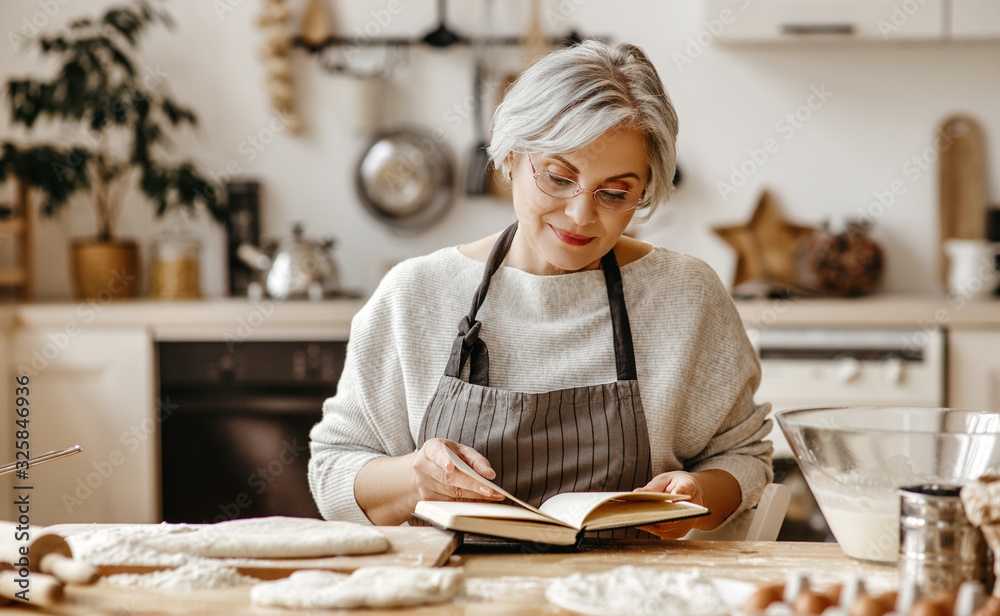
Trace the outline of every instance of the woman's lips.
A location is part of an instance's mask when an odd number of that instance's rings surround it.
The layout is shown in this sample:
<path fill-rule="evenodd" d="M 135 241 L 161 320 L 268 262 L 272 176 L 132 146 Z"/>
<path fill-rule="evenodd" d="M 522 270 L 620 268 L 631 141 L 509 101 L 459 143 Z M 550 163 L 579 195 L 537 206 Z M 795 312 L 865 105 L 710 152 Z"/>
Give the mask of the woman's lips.
<path fill-rule="evenodd" d="M 591 237 L 581 236 L 555 227 L 550 224 L 549 226 L 560 241 L 567 244 L 575 246 L 582 246 L 587 244 L 595 238 Z"/>

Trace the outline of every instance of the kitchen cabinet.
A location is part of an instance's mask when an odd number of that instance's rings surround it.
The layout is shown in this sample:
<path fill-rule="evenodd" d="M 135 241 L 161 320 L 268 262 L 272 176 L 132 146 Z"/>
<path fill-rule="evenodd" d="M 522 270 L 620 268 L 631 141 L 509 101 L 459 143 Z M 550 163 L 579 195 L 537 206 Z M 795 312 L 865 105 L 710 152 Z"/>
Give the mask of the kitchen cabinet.
<path fill-rule="evenodd" d="M 1000 39 L 1000 0 L 951 0 L 951 38 L 955 40 L 972 39 Z"/>
<path fill-rule="evenodd" d="M 89 522 L 142 523 L 159 521 L 157 470 L 158 430 L 156 410 L 152 336 L 145 327 L 102 328 L 70 321 L 62 327 L 24 328 L 13 332 L 8 374 L 30 377 L 30 449 L 33 455 L 80 444 L 84 452 L 30 469 L 32 524 L 49 525 L 58 523 Z"/>
<path fill-rule="evenodd" d="M 1000 411 L 1000 329 L 985 330 L 953 330 L 948 335 L 948 406 L 953 408 Z"/>
<path fill-rule="evenodd" d="M 704 0 L 703 29 L 709 36 L 723 42 L 785 42 L 857 40 L 878 41 L 902 41 L 941 40 L 947 36 L 944 16 L 951 0 Z M 991 0 L 975 0 L 984 4 Z"/>

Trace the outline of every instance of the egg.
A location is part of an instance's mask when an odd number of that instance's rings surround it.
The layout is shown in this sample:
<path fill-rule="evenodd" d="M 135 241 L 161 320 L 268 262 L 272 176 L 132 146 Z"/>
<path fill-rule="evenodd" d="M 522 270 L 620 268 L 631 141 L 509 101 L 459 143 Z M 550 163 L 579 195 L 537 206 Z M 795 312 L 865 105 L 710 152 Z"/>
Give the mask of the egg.
<path fill-rule="evenodd" d="M 781 601 L 784 590 L 784 585 L 780 584 L 770 584 L 759 587 L 746 601 L 743 606 L 742 611 L 748 613 L 762 612 L 772 603 L 776 601 Z"/>
<path fill-rule="evenodd" d="M 848 612 L 849 616 L 882 616 L 888 611 L 878 599 L 866 594 L 859 595 L 850 607 Z"/>
<path fill-rule="evenodd" d="M 831 602 L 831 605 L 839 605 L 840 596 L 843 588 L 842 584 L 836 583 L 828 587 L 823 593 Z"/>
<path fill-rule="evenodd" d="M 796 598 L 792 605 L 794 613 L 805 615 L 818 615 L 823 613 L 823 611 L 833 603 L 828 597 L 820 593 L 813 591 L 802 591 Z"/>
<path fill-rule="evenodd" d="M 894 590 L 888 590 L 877 596 L 877 600 L 882 604 L 883 609 L 887 612 L 894 611 L 898 597 L 898 592 Z"/>
<path fill-rule="evenodd" d="M 973 613 L 973 616 L 1000 616 L 1000 598 L 995 596 L 991 596 L 987 599 L 985 604 Z"/>
<path fill-rule="evenodd" d="M 956 598 L 956 594 L 941 591 L 933 594 L 927 597 L 929 600 L 934 601 L 940 605 L 946 616 L 952 616 Z"/>
<path fill-rule="evenodd" d="M 916 601 L 910 613 L 910 616 L 948 616 L 949 612 L 942 606 L 940 602 L 930 597 L 925 597 Z"/>

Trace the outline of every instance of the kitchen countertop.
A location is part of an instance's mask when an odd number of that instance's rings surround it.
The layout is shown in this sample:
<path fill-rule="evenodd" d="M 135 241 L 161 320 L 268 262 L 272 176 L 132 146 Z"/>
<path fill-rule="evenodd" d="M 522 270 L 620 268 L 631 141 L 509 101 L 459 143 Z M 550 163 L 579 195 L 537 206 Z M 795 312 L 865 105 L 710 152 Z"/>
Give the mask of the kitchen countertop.
<path fill-rule="evenodd" d="M 847 558 L 835 543 L 685 541 L 652 540 L 623 542 L 597 547 L 585 547 L 576 552 L 527 554 L 510 548 L 503 549 L 463 545 L 448 566 L 464 566 L 467 582 L 467 596 L 448 604 L 409 609 L 354 611 L 365 616 L 419 614 L 429 615 L 496 614 L 571 614 L 548 603 L 544 598 L 546 578 L 562 577 L 576 572 L 595 573 L 625 565 L 650 566 L 680 572 L 698 568 L 704 575 L 737 579 L 756 583 L 783 582 L 790 571 L 807 571 L 814 587 L 823 588 L 832 583 L 845 581 L 851 575 L 862 575 L 870 590 L 876 592 L 896 586 L 896 568 L 861 563 Z M 206 615 L 280 613 L 317 613 L 309 610 L 276 610 L 254 607 L 249 604 L 249 587 L 210 590 L 175 592 L 98 585 L 92 586 L 67 586 L 66 601 L 55 613 L 71 615 L 122 613 L 131 615 L 197 613 Z M 6 613 L 39 614 L 44 610 L 20 608 L 6 608 Z"/>
<path fill-rule="evenodd" d="M 279 302 L 267 299 L 254 303 L 244 298 L 218 298 L 195 301 L 160 301 L 143 299 L 108 303 L 78 302 L 27 303 L 0 307 L 0 328 L 15 326 L 44 327 L 63 327 L 71 323 L 91 327 L 137 326 L 150 328 L 157 339 L 222 339 L 240 329 L 253 328 L 263 340 L 269 336 L 288 339 L 303 337 L 345 339 L 349 331 L 351 318 L 365 303 L 365 299 L 333 299 L 316 302 L 304 301 Z M 858 298 L 816 298 L 737 300 L 735 304 L 745 324 L 754 327 L 937 327 L 955 329 L 1000 329 L 1000 298 L 970 301 L 941 294 L 884 293 Z"/>
<path fill-rule="evenodd" d="M 27 303 L 4 307 L 0 314 L 0 327 L 5 323 L 31 327 L 64 327 L 73 324 L 82 328 L 105 327 L 148 327 L 156 339 L 224 340 L 228 336 L 243 337 L 251 330 L 256 340 L 277 339 L 347 339 L 351 320 L 366 301 L 362 299 L 332 299 L 320 301 L 276 301 L 266 298 L 256 303 L 244 298 L 219 298 L 215 299 L 183 301 L 163 301 L 141 299 L 106 303 L 84 302 Z"/>
<path fill-rule="evenodd" d="M 739 300 L 735 302 L 742 319 L 747 326 L 762 327 L 786 327 L 819 326 L 842 327 L 854 326 L 865 327 L 904 327 L 927 328 L 935 327 L 955 329 L 974 328 L 1000 328 L 1000 298 L 969 300 L 942 294 L 916 294 L 886 293 L 854 298 L 811 298 L 752 300 Z"/>

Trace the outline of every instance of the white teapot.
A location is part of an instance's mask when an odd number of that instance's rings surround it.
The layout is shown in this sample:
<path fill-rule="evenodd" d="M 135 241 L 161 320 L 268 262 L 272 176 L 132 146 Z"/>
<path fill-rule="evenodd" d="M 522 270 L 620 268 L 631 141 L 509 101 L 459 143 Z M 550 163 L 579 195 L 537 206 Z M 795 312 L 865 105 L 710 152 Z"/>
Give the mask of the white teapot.
<path fill-rule="evenodd" d="M 991 243 L 986 240 L 964 239 L 949 239 L 944 242 L 945 251 L 949 259 L 949 265 L 947 281 L 949 292 L 968 299 L 984 299 L 992 297 L 1000 281 L 1000 273 L 996 268 L 995 258 L 1000 251 L 1000 243 Z"/>

